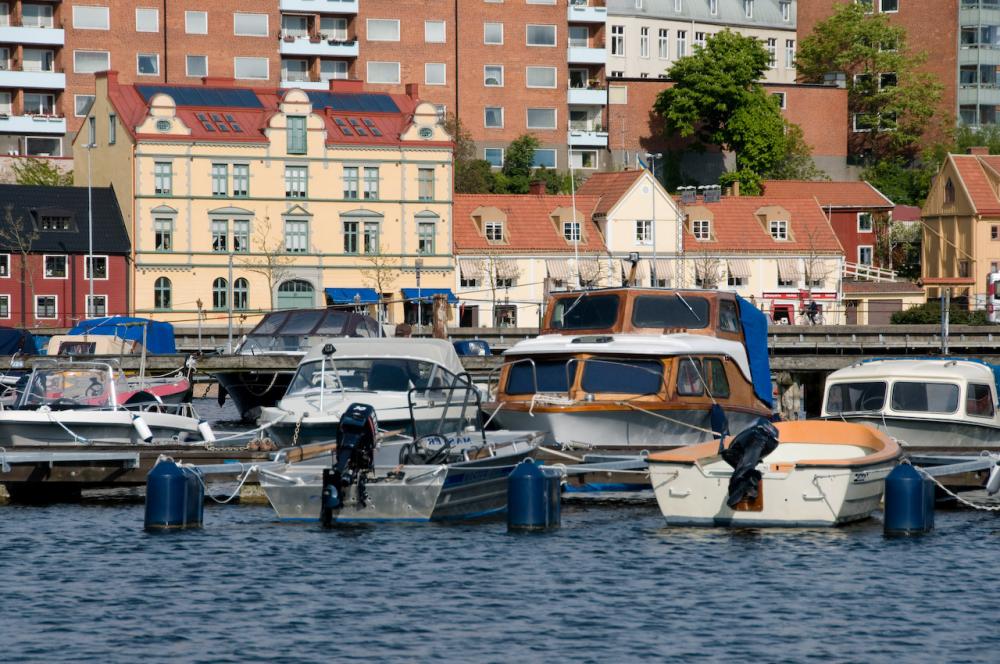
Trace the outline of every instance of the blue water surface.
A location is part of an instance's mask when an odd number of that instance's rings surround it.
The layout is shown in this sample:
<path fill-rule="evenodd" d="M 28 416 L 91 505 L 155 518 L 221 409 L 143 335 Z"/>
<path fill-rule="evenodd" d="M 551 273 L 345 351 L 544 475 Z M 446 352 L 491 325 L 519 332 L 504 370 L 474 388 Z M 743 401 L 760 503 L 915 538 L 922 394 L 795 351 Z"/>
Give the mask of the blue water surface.
<path fill-rule="evenodd" d="M 997 661 L 996 569 L 1000 522 L 993 514 L 958 511 L 939 512 L 936 532 L 920 538 L 885 540 L 878 520 L 840 529 L 790 530 L 679 529 L 665 527 L 654 503 L 565 506 L 561 529 L 550 533 L 508 534 L 503 520 L 461 525 L 399 525 L 357 526 L 326 531 L 312 524 L 278 524 L 268 506 L 208 506 L 203 531 L 145 534 L 141 503 L 101 502 L 39 507 L 0 507 L 0 580 L 0 633 L 3 662 L 210 662 L 456 661 L 479 662 L 691 660 L 780 662 Z"/>

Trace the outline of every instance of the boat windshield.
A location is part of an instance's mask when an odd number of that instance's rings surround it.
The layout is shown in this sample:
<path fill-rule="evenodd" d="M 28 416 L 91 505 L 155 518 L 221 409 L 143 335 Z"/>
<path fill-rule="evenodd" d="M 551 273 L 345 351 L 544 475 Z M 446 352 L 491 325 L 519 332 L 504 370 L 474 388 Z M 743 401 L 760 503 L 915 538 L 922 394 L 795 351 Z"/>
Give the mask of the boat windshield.
<path fill-rule="evenodd" d="M 547 360 L 523 361 L 512 364 L 509 370 L 506 386 L 506 393 L 510 395 L 532 394 L 536 392 L 536 380 L 537 382 L 537 392 L 548 393 L 566 393 L 574 382 L 578 363 L 576 359 L 551 359 Z"/>
<path fill-rule="evenodd" d="M 326 365 L 324 371 L 322 359 L 306 362 L 301 365 L 292 380 L 287 391 L 286 396 L 300 395 L 327 390 L 408 392 L 411 388 L 426 389 L 442 389 L 456 384 L 456 375 L 442 367 L 429 361 L 389 358 L 334 358 L 325 360 Z"/>
<path fill-rule="evenodd" d="M 586 393 L 658 394 L 663 386 L 663 363 L 654 360 L 588 358 L 585 362 L 581 386 Z"/>
<path fill-rule="evenodd" d="M 896 411 L 942 413 L 953 413 L 957 411 L 959 403 L 959 386 L 954 384 L 942 383 L 899 381 L 893 384 L 891 398 L 891 408 Z"/>
<path fill-rule="evenodd" d="M 103 407 L 114 405 L 115 389 L 119 394 L 130 391 L 121 372 L 112 372 L 105 368 L 95 367 L 36 369 L 28 380 L 22 400 L 22 407 L 35 407 L 57 403 L 62 406 Z"/>
<path fill-rule="evenodd" d="M 880 411 L 884 407 L 887 385 L 884 381 L 866 381 L 858 382 L 837 383 L 830 386 L 827 399 L 826 409 L 829 414 L 835 414 L 855 412 Z"/>
<path fill-rule="evenodd" d="M 669 295 L 641 295 L 636 297 L 633 307 L 632 322 L 635 327 L 644 328 L 676 328 L 699 329 L 709 326 L 709 302 L 704 297 L 675 294 Z"/>
<path fill-rule="evenodd" d="M 349 312 L 338 310 L 304 310 L 268 315 L 255 329 L 250 332 L 243 347 L 243 352 L 259 352 L 280 351 L 291 352 L 307 350 L 316 337 L 327 337 L 342 336 L 350 316 Z"/>
<path fill-rule="evenodd" d="M 553 311 L 551 319 L 551 327 L 555 329 L 571 330 L 584 329 L 602 329 L 612 327 L 617 320 L 620 299 L 618 295 L 613 294 L 591 295 L 583 293 L 578 296 L 557 298 L 553 306 Z"/>

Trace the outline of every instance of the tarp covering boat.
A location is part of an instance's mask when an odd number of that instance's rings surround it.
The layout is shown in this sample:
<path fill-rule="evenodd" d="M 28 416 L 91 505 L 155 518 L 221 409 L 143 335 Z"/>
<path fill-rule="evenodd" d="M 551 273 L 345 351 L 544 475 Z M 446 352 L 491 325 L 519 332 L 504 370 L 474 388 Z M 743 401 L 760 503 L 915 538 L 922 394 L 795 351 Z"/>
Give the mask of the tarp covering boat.
<path fill-rule="evenodd" d="M 767 316 L 753 304 L 741 297 L 737 296 L 740 312 L 740 318 L 742 325 L 755 396 L 767 405 L 773 407 L 771 375 L 767 339 L 768 323 Z"/>
<path fill-rule="evenodd" d="M 37 350 L 36 342 L 31 332 L 22 329 L 14 328 L 0 327 L 0 355 L 11 355 L 18 352 L 31 354 L 35 354 Z"/>
<path fill-rule="evenodd" d="M 68 335 L 99 335 L 116 336 L 122 339 L 143 343 L 145 330 L 145 346 L 148 352 L 159 354 L 173 354 L 177 352 L 176 348 L 173 328 L 172 324 L 147 319 L 121 316 L 86 319 L 68 331 Z"/>

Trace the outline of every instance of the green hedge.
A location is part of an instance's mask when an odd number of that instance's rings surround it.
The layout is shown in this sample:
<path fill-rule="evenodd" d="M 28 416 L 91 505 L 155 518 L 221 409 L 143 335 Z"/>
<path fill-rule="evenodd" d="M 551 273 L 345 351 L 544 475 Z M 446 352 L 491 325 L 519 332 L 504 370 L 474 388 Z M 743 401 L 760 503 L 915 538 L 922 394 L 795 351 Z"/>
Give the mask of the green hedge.
<path fill-rule="evenodd" d="M 939 301 L 930 301 L 906 310 L 893 313 L 891 319 L 891 324 L 937 324 L 941 322 L 941 305 Z M 969 311 L 962 307 L 952 305 L 949 318 L 951 324 L 960 325 L 985 325 L 989 324 L 984 310 Z"/>

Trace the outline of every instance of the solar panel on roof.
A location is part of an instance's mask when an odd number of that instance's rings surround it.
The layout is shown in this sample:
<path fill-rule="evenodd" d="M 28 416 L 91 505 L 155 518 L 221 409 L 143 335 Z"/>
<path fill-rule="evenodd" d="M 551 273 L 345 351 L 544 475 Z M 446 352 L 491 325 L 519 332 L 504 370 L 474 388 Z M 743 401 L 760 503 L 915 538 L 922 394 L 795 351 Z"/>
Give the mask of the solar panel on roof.
<path fill-rule="evenodd" d="M 258 109 L 264 107 L 259 99 L 252 90 L 235 88 L 212 88 L 188 87 L 165 85 L 137 85 L 136 89 L 147 103 L 156 93 L 165 93 L 172 97 L 178 106 L 224 107 L 237 108 L 249 108 Z"/>
<path fill-rule="evenodd" d="M 399 109 L 392 97 L 386 94 L 366 93 L 355 94 L 343 93 L 336 93 L 325 91 L 308 91 L 307 93 L 314 107 L 325 107 L 335 111 L 375 113 L 398 113 Z"/>

